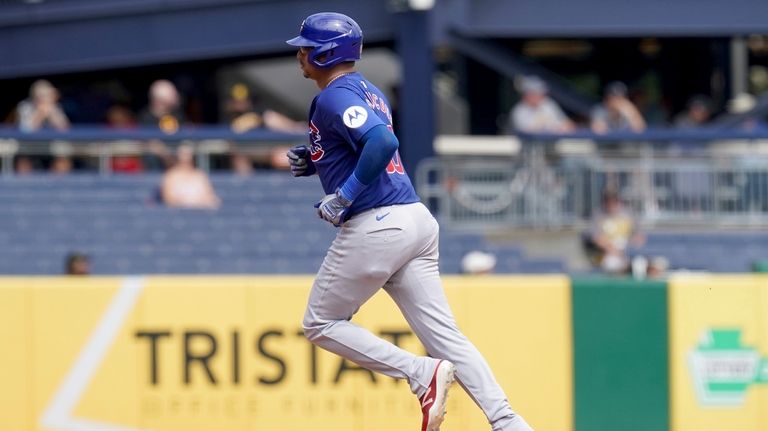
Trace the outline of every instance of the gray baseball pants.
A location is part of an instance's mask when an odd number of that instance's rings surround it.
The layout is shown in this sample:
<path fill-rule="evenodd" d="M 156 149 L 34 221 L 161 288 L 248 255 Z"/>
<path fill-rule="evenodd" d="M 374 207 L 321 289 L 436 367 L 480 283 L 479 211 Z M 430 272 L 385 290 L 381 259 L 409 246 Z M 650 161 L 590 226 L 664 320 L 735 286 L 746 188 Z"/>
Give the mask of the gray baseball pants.
<path fill-rule="evenodd" d="M 413 392 L 420 397 L 430 382 L 436 363 L 436 359 L 416 356 L 350 322 L 357 310 L 382 287 L 393 299 L 414 332 L 432 357 L 452 361 L 456 367 L 456 377 L 460 384 L 486 415 L 494 431 L 530 431 L 524 420 L 513 412 L 502 389 L 496 381 L 487 362 L 476 348 L 459 330 L 444 293 L 438 270 L 438 224 L 422 203 L 375 208 L 359 214 L 344 223 L 332 244 L 314 281 L 303 322 L 304 333 L 310 341 L 363 367 L 394 378 L 407 379 Z"/>

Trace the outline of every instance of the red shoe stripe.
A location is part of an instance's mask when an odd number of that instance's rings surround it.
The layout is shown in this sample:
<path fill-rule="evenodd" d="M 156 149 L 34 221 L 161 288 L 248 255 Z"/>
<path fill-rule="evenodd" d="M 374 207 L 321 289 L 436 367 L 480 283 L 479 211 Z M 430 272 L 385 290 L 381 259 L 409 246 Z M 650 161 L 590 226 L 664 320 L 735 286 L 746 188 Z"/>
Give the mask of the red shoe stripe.
<path fill-rule="evenodd" d="M 421 403 L 423 417 L 422 424 L 422 431 L 426 431 L 427 429 L 429 417 L 429 412 L 430 408 L 434 405 L 434 399 L 428 404 L 424 404 L 425 399 L 431 394 L 436 397 L 436 391 L 437 381 L 436 379 L 437 373 L 443 360 L 440 360 L 436 366 L 431 380 L 426 392 L 419 400 Z"/>

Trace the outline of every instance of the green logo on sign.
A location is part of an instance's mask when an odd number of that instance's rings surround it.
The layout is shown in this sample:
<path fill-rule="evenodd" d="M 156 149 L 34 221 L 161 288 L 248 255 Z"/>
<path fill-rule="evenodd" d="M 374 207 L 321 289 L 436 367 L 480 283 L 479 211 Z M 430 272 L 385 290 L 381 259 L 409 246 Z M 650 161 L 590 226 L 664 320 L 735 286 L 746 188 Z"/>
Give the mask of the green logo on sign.
<path fill-rule="evenodd" d="M 768 384 L 768 357 L 761 359 L 759 352 L 752 346 L 741 345 L 741 329 L 711 329 L 704 332 L 698 346 L 690 352 L 689 362 L 693 380 L 698 398 L 701 404 L 711 406 L 737 406 L 743 404 L 749 386 L 753 384 Z"/>

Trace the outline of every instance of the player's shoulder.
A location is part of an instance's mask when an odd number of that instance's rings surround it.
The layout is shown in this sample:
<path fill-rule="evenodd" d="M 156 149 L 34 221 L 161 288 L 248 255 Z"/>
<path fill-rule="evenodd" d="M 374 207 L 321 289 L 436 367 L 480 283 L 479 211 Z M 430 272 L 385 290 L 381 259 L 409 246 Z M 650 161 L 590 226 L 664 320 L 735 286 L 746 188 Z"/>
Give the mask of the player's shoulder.
<path fill-rule="evenodd" d="M 345 109 L 350 106 L 355 104 L 359 104 L 364 101 L 359 94 L 354 88 L 347 86 L 335 86 L 324 89 L 315 100 L 316 108 L 326 112 L 333 112 Z"/>

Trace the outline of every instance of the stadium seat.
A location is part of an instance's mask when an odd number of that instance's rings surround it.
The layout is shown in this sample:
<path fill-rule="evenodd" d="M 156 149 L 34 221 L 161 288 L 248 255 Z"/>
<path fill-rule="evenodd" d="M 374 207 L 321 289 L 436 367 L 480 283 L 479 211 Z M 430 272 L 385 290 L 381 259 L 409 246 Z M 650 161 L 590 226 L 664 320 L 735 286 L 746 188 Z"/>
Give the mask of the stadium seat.
<path fill-rule="evenodd" d="M 223 202 L 217 211 L 168 209 L 153 200 L 161 177 L 156 175 L 103 177 L 82 174 L 55 178 L 44 175 L 4 178 L 0 192 L 0 225 L 0 274 L 61 274 L 66 254 L 74 249 L 91 255 L 93 272 L 97 274 L 216 273 L 315 273 L 335 235 L 336 229 L 318 219 L 311 205 L 324 194 L 316 178 L 295 180 L 283 172 L 261 172 L 247 178 L 213 174 L 212 181 Z M 719 272 L 748 272 L 753 263 L 768 257 L 768 233 L 735 232 L 655 232 L 648 234 L 646 244 L 634 253 L 667 257 L 673 269 L 705 270 Z M 481 234 L 457 232 L 442 229 L 440 243 L 440 264 L 442 273 L 460 273 L 462 257 L 473 249 L 493 253 L 497 258 L 496 273 L 546 273 L 566 271 L 564 263 L 558 260 L 530 258 L 516 245 L 487 241 Z"/>

